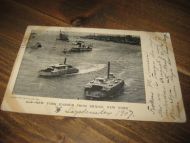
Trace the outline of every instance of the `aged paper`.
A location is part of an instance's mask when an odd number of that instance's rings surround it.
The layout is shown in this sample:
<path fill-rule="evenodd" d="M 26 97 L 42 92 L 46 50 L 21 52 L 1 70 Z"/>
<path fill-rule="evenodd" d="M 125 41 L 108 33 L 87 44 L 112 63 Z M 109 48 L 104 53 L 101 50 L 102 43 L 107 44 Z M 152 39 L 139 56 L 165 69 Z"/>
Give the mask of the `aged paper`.
<path fill-rule="evenodd" d="M 151 121 L 168 122 L 185 122 L 186 118 L 175 60 L 173 50 L 169 33 L 117 30 L 104 29 L 84 28 L 51 27 L 41 26 L 28 26 L 16 60 L 13 69 L 4 97 L 1 109 L 5 111 L 9 111 L 25 113 L 79 117 L 115 119 Z"/>

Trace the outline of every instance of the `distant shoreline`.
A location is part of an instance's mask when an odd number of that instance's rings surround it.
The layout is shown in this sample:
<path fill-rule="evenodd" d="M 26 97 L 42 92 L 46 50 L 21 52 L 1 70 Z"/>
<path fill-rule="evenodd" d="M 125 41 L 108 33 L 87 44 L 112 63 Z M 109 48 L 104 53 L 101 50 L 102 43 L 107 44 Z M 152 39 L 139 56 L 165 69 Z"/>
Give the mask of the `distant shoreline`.
<path fill-rule="evenodd" d="M 124 36 L 120 36 L 116 35 L 117 36 L 109 35 L 89 35 L 85 36 L 81 36 L 80 38 L 89 39 L 91 39 L 103 41 L 110 41 L 118 43 L 124 43 L 134 45 L 141 45 L 140 37 L 129 35 Z"/>

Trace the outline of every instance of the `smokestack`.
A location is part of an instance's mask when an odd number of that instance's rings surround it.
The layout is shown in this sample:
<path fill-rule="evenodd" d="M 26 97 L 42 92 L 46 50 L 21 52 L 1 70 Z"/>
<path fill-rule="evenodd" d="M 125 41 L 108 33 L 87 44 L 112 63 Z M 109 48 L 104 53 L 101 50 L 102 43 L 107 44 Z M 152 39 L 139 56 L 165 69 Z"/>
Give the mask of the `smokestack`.
<path fill-rule="evenodd" d="M 65 57 L 64 64 L 66 64 L 66 59 Z"/>
<path fill-rule="evenodd" d="M 108 66 L 107 77 L 109 80 L 110 70 L 110 62 L 108 62 Z"/>

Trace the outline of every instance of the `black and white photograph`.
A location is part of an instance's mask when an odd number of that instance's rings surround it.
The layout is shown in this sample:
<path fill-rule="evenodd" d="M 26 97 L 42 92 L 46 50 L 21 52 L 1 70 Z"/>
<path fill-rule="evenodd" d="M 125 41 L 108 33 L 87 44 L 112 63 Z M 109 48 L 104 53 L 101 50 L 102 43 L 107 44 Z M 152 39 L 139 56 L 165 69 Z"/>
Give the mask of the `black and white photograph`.
<path fill-rule="evenodd" d="M 102 34 L 94 32 L 89 33 L 81 32 L 72 32 L 60 30 L 55 31 L 47 30 L 40 30 L 36 29 L 32 30 L 27 44 L 13 90 L 13 94 L 40 97 L 45 97 L 67 99 L 102 101 L 119 102 L 146 103 L 144 80 L 142 56 L 141 41 L 140 36 L 128 35 L 120 35 Z"/>
<path fill-rule="evenodd" d="M 10 111 L 22 113 L 26 113 L 74 117 L 133 120 L 171 122 L 183 122 L 186 120 L 183 102 L 178 103 L 182 98 L 175 60 L 173 50 L 169 33 L 152 32 L 109 29 L 88 28 L 37 26 L 28 26 L 27 28 L 14 65 L 1 107 L 2 111 Z"/>

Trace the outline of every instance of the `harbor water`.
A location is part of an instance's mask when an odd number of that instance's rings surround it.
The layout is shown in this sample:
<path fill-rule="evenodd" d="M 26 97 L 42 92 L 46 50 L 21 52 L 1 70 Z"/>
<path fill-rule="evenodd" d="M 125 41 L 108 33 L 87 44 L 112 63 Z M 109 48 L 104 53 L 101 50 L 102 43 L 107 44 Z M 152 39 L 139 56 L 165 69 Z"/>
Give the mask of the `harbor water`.
<path fill-rule="evenodd" d="M 85 99 L 84 94 L 84 86 L 89 82 L 95 78 L 100 77 L 105 77 L 107 74 L 107 62 L 110 61 L 111 65 L 111 73 L 114 73 L 115 76 L 124 80 L 125 81 L 124 92 L 119 96 L 108 100 L 115 102 L 126 102 L 141 103 L 145 103 L 145 95 L 144 82 L 143 67 L 141 49 L 141 45 L 133 45 L 113 42 L 101 41 L 90 39 L 84 39 L 78 36 L 81 34 L 75 35 L 73 34 L 69 35 L 69 42 L 58 40 L 56 40 L 58 33 L 43 32 L 41 33 L 37 33 L 28 43 L 25 52 L 15 84 L 14 91 L 13 89 L 14 94 L 33 96 L 50 97 L 54 98 L 71 99 Z M 64 62 L 65 56 L 67 59 L 67 64 L 70 64 L 79 69 L 79 73 L 71 75 L 65 75 L 58 77 L 45 78 L 38 76 L 38 71 L 47 67 L 50 65 Z M 72 48 L 72 42 L 77 40 L 85 41 L 86 44 L 93 44 L 93 50 L 88 52 L 74 53 L 63 53 L 62 50 Z M 32 48 L 30 47 L 37 42 L 41 43 L 42 47 Z"/>

